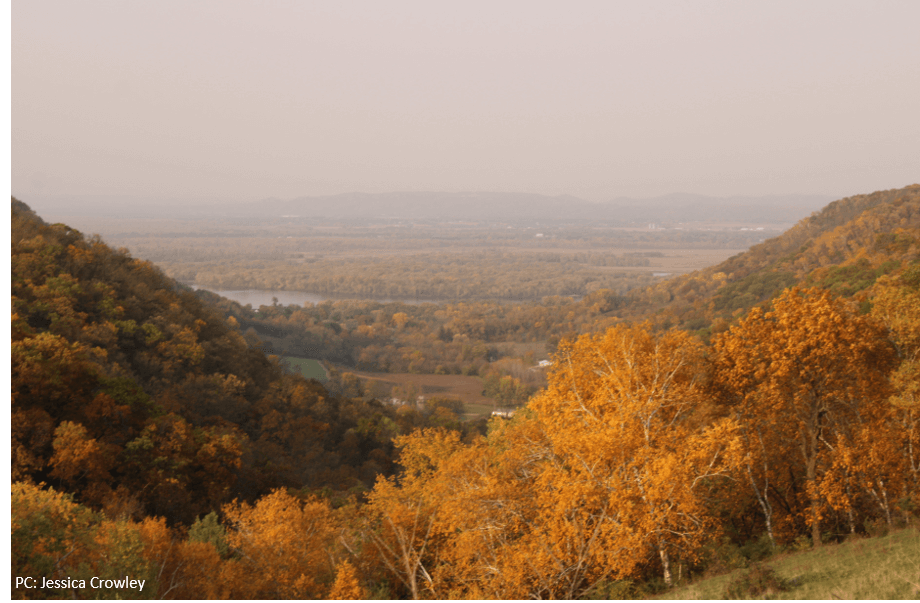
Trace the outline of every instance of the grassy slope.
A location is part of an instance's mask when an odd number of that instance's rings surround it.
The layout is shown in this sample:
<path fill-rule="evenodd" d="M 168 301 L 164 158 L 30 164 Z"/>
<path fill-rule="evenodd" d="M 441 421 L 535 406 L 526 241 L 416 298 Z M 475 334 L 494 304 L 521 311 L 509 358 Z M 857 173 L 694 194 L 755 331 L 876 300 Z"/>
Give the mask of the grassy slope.
<path fill-rule="evenodd" d="M 761 595 L 754 598 L 812 599 L 920 599 L 920 531 L 914 527 L 895 532 L 884 537 L 855 539 L 844 543 L 827 545 L 820 549 L 780 555 L 766 561 L 765 565 L 773 568 L 778 576 L 790 582 L 789 590 L 771 595 Z M 713 599 L 722 598 L 728 583 L 749 570 L 737 570 L 731 573 L 706 579 L 662 594 L 659 599 Z"/>

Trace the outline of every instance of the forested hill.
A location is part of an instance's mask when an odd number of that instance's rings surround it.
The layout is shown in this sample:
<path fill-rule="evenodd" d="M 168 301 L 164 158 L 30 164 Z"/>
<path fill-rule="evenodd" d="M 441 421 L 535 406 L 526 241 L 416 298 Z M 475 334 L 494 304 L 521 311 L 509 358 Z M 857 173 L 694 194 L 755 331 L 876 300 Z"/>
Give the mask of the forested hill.
<path fill-rule="evenodd" d="M 416 413 L 398 413 L 378 403 L 333 398 L 318 383 L 285 373 L 277 362 L 246 343 L 237 325 L 152 266 L 61 224 L 47 225 L 25 204 L 13 198 L 11 210 L 12 330 L 11 365 L 12 479 L 46 483 L 74 495 L 82 503 L 118 516 L 159 516 L 183 524 L 236 498 L 253 499 L 279 487 L 331 487 L 335 490 L 371 486 L 378 475 L 392 472 L 392 437 L 424 423 Z"/>
<path fill-rule="evenodd" d="M 677 325 L 690 329 L 705 329 L 712 323 L 715 331 L 724 330 L 730 320 L 753 306 L 769 300 L 784 289 L 797 284 L 822 286 L 839 295 L 862 298 L 861 294 L 881 275 L 897 271 L 920 257 L 920 183 L 908 187 L 849 197 L 834 202 L 800 222 L 788 231 L 710 268 L 664 281 L 654 286 L 631 292 L 627 306 L 618 310 L 618 316 L 629 318 L 652 317 L 664 325 Z"/>

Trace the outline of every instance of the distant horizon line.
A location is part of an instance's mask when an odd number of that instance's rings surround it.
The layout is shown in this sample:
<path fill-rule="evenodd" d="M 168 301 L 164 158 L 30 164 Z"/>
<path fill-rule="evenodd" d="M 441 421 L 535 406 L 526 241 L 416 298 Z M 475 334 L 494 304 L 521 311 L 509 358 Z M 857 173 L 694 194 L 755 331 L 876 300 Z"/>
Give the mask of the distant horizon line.
<path fill-rule="evenodd" d="M 593 204 L 604 204 L 619 201 L 645 201 L 684 197 L 707 199 L 760 199 L 805 198 L 837 200 L 851 196 L 870 193 L 878 191 L 856 192 L 841 196 L 829 193 L 781 193 L 759 194 L 746 193 L 728 194 L 712 194 L 678 191 L 663 194 L 642 196 L 625 195 L 609 196 L 602 199 L 588 198 L 568 193 L 553 194 L 518 191 L 476 190 L 451 191 L 447 190 L 396 190 L 384 192 L 366 192 L 358 190 L 344 192 L 319 194 L 302 194 L 291 197 L 271 196 L 255 198 L 250 196 L 240 197 L 205 195 L 155 195 L 135 193 L 31 193 L 24 195 L 10 194 L 14 198 L 26 202 L 30 198 L 41 199 L 49 201 L 60 200 L 154 200 L 181 203 L 193 202 L 200 203 L 239 203 L 290 202 L 305 199 L 317 199 L 354 196 L 367 197 L 401 195 L 413 196 L 434 195 L 457 196 L 526 196 L 559 199 L 567 198 Z"/>

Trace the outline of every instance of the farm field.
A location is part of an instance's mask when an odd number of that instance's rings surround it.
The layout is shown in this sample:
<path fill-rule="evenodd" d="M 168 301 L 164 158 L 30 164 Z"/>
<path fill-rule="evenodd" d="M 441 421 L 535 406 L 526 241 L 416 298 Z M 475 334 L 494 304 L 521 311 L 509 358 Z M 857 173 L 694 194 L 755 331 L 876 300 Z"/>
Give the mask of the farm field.
<path fill-rule="evenodd" d="M 314 359 L 291 357 L 285 357 L 284 359 L 290 367 L 298 371 L 304 377 L 310 379 L 314 379 L 324 384 L 328 379 L 328 373 L 320 361 Z"/>
<path fill-rule="evenodd" d="M 477 377 L 458 375 L 440 375 L 405 373 L 385 373 L 354 371 L 343 369 L 343 373 L 348 372 L 355 375 L 364 380 L 369 390 L 385 388 L 389 389 L 395 386 L 404 389 L 409 386 L 420 395 L 427 397 L 440 397 L 460 399 L 465 404 L 467 409 L 466 418 L 470 419 L 489 415 L 496 407 L 496 403 L 492 399 L 482 395 L 483 387 L 482 381 Z"/>
<path fill-rule="evenodd" d="M 672 274 L 684 274 L 698 270 L 721 263 L 729 258 L 746 251 L 746 249 L 659 249 L 650 251 L 660 251 L 664 257 L 650 257 L 650 267 L 640 268 L 623 268 L 619 270 L 632 271 L 638 270 L 656 272 L 664 272 Z M 626 253 L 625 249 L 622 253 Z"/>

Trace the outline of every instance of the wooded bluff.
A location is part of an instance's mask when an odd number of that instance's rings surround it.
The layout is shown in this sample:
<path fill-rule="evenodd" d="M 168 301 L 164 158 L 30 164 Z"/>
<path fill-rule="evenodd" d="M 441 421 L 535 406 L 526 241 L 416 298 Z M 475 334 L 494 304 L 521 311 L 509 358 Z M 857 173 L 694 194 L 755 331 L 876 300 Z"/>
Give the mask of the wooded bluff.
<path fill-rule="evenodd" d="M 727 549 L 749 555 L 807 540 L 814 546 L 884 525 L 916 522 L 920 503 L 920 363 L 920 185 L 837 200 L 781 235 L 711 268 L 624 293 L 599 290 L 578 301 L 558 298 L 523 304 L 480 302 L 419 305 L 331 302 L 309 307 L 248 308 L 182 287 L 154 266 L 61 224 L 47 225 L 22 202 L 12 199 L 11 369 L 12 575 L 147 580 L 143 595 L 170 598 L 573 598 L 610 595 L 623 585 L 667 586 L 725 562 Z M 340 379 L 329 388 L 289 373 L 272 353 L 299 351 L 357 368 L 472 374 L 508 380 L 511 402 L 523 404 L 511 420 L 462 421 L 449 404 L 391 406 Z M 529 384 L 518 369 L 536 361 L 513 347 L 550 340 L 553 364 L 544 382 Z M 85 597 L 85 592 L 13 588 L 12 597 Z"/>

